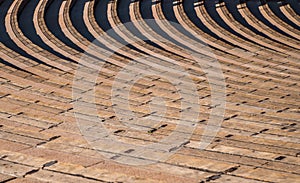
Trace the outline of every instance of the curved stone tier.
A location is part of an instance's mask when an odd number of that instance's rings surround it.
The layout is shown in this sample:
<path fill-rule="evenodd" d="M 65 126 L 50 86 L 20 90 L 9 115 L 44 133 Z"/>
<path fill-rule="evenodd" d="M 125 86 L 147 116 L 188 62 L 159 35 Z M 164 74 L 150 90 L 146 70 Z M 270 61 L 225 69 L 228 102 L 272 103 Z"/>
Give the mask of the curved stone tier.
<path fill-rule="evenodd" d="M 280 1 L 206 0 L 0 0 L 0 118 L 0 182 L 186 182 L 254 182 L 300 182 L 300 175 L 300 3 L 295 0 Z"/>

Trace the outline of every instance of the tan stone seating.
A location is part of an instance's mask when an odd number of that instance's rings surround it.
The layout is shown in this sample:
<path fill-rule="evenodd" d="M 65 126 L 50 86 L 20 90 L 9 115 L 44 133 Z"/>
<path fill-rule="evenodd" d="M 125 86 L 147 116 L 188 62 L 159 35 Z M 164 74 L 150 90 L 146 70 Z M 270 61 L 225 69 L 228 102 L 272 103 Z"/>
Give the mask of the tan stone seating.
<path fill-rule="evenodd" d="M 288 4 L 281 6 L 280 9 L 285 16 L 296 25 L 299 25 L 300 20 L 300 16 L 296 13 L 295 12 L 290 6 L 290 4 Z"/>
<path fill-rule="evenodd" d="M 63 42 L 59 39 L 49 30 L 45 21 L 45 15 L 46 7 L 49 6 L 50 1 L 44 0 L 46 1 L 40 1 L 36 7 L 34 17 L 34 25 L 38 35 L 40 36 L 42 40 L 54 50 L 70 58 L 75 61 L 79 61 L 77 60 L 80 59 L 81 53 L 78 51 L 68 46 Z"/>
<path fill-rule="evenodd" d="M 182 11 L 184 10 L 180 11 L 181 6 L 175 5 L 177 6 L 174 6 L 175 15 L 176 15 L 179 22 L 183 25 L 187 24 L 185 28 L 188 30 L 190 30 L 190 32 L 194 32 L 195 36 L 195 37 L 199 34 L 203 39 L 203 35 L 206 35 L 205 32 L 200 32 L 200 29 L 198 29 L 194 26 L 196 25 L 192 26 L 191 25 L 193 25 L 192 21 L 191 23 L 190 21 L 189 24 L 188 24 L 185 23 L 189 21 L 188 20 L 186 21 L 181 21 L 181 16 L 188 17 L 183 14 L 184 13 L 177 14 L 177 12 L 184 12 Z M 240 54 L 239 58 L 240 57 L 242 57 L 240 53 L 239 52 L 237 53 L 231 53 L 235 55 Z M 251 64 L 257 64 L 257 59 L 256 62 L 251 62 Z M 265 61 L 261 60 L 260 62 L 266 63 Z M 211 46 L 211 42 L 208 42 L 209 46 L 210 44 Z M 249 60 L 251 59 L 246 57 L 245 59 L 249 59 Z M 237 59 L 240 61 L 243 59 Z M 191 28 L 188 26 L 189 25 L 192 27 Z M 230 52 L 226 50 L 229 54 Z M 214 42 L 212 42 L 212 44 L 214 44 Z M 220 45 L 218 45 L 219 47 L 220 49 Z M 208 33 L 207 36 L 209 36 Z M 223 50 L 225 50 L 224 47 Z M 208 39 L 207 41 L 209 41 Z M 220 60 L 222 60 L 221 58 Z"/>
<path fill-rule="evenodd" d="M 293 52 L 295 56 L 299 55 L 299 42 L 294 39 L 288 37 L 277 32 L 271 28 L 266 25 L 255 17 L 250 11 L 245 3 L 238 5 L 238 9 L 241 14 L 248 23 L 249 24 L 253 27 L 267 36 L 273 39 L 291 47 L 292 48 L 290 51 L 292 55 Z"/>
<path fill-rule="evenodd" d="M 146 31 L 144 30 L 138 29 L 141 31 Z M 147 29 L 148 31 L 150 30 L 148 29 Z M 137 3 L 136 1 L 135 3 Z M 138 15 L 137 14 L 137 16 L 138 16 Z"/>
<path fill-rule="evenodd" d="M 85 6 L 81 0 L 38 0 L 35 8 L 26 4 L 30 0 L 15 0 L 11 2 L 0 0 L 0 10 L 3 3 L 10 10 L 2 14 L 6 15 L 5 24 L 9 37 L 1 37 L 0 48 L 0 182 L 152 182 L 296 182 L 300 179 L 299 108 L 300 102 L 299 49 L 295 48 L 299 42 L 289 40 L 290 37 L 268 29 L 269 33 L 259 35 L 239 22 L 222 3 L 208 2 L 217 5 L 216 10 L 222 19 L 236 34 L 225 29 L 210 17 L 205 6 L 201 5 L 202 0 L 193 5 L 196 11 L 187 12 L 185 6 L 194 2 L 187 0 L 171 1 L 91 0 L 85 1 Z M 147 73 L 146 67 L 154 63 L 165 69 L 176 70 L 178 65 L 186 69 L 196 86 L 200 105 L 197 126 L 190 139 L 181 145 L 181 149 L 174 154 L 167 160 L 144 166 L 131 166 L 114 162 L 100 155 L 100 151 L 108 154 L 111 159 L 116 159 L 119 155 L 106 150 L 96 149 L 87 143 L 77 124 L 79 119 L 89 123 L 103 123 L 116 139 L 135 144 L 154 144 L 175 130 L 177 120 L 183 111 L 193 111 L 181 107 L 182 98 L 176 88 L 162 76 L 145 76 L 124 91 L 130 92 L 130 97 L 122 96 L 115 98 L 120 102 L 116 106 L 112 100 L 112 86 L 129 82 L 124 78 L 116 78 L 118 72 L 130 62 L 149 55 L 158 58 L 153 60 L 141 59 L 131 70 Z M 205 62 L 215 59 L 220 63 L 226 83 L 226 108 L 221 127 L 214 140 L 205 150 L 199 150 L 199 139 L 211 136 L 203 133 L 209 119 L 211 110 L 216 107 L 211 103 L 211 89 L 205 74 L 185 50 L 199 53 Z M 129 128 L 120 123 L 115 108 L 126 114 L 130 111 L 139 116 L 150 116 L 152 121 L 158 121 L 157 113 L 151 113 L 150 104 L 160 111 L 168 107 L 164 120 L 152 128 L 144 124 L 135 124 L 143 127 L 147 127 L 149 131 L 141 131 Z M 27 8 L 32 9 L 35 32 L 32 41 L 27 28 L 22 30 L 20 15 Z M 119 13 L 124 8 L 129 10 L 127 17 L 133 22 L 132 27 L 155 44 L 144 41 L 129 29 L 116 29 L 123 19 Z M 275 26 L 288 34 L 297 33 L 280 20 L 266 9 L 266 15 Z M 46 15 L 50 5 L 59 13 L 58 27 L 50 26 Z M 159 20 L 167 20 L 167 13 L 174 13 L 174 17 L 184 29 L 180 30 L 173 25 L 160 23 Z M 146 8 L 157 23 L 160 30 L 155 29 L 143 18 L 146 11 L 140 7 Z M 122 41 L 104 31 L 108 24 L 115 29 L 115 33 L 126 42 L 135 42 L 130 45 L 124 45 Z M 285 6 L 282 10 L 294 17 L 288 17 L 292 22 L 297 18 L 289 6 Z M 73 84 L 79 80 L 83 86 L 95 82 L 94 88 L 89 90 Z M 82 8 L 83 18 L 74 19 L 73 11 Z M 161 96 L 166 102 L 152 102 L 152 97 Z M 83 98 L 73 99 L 74 92 L 85 93 Z M 91 102 L 95 103 L 97 114 L 92 113 L 89 107 Z M 187 97 L 195 96 L 192 89 L 186 88 Z M 107 11 L 99 11 L 98 3 L 107 6 Z M 194 23 L 200 20 L 203 21 L 206 30 Z M 93 44 L 90 34 L 97 39 L 102 44 Z M 89 48 L 86 60 L 82 60 L 83 52 Z M 249 25 L 257 28 L 261 25 L 248 21 Z M 95 15 L 108 17 L 99 22 Z M 177 81 L 184 80 L 177 75 L 171 75 Z M 77 68 L 83 68 L 80 76 L 76 75 Z M 99 73 L 99 62 L 105 63 Z M 40 37 L 42 42 L 35 42 L 35 36 Z M 82 106 L 80 109 L 75 106 L 79 101 Z M 126 102 L 130 102 L 130 108 L 126 108 Z M 189 123 L 194 119 L 186 119 L 185 123 Z M 126 149 L 129 157 L 132 149 Z M 204 49 L 204 43 L 211 49 Z M 58 35 L 55 30 L 62 30 Z M 92 80 L 97 75 L 97 81 Z M 93 96 L 96 101 L 90 101 Z"/>
<path fill-rule="evenodd" d="M 177 32 L 173 30 L 172 33 L 173 34 L 169 34 L 172 38 L 177 39 L 177 40 L 183 37 L 185 38 L 183 39 L 190 41 L 188 42 L 193 43 L 192 45 L 194 45 L 193 41 L 194 40 L 189 40 L 189 38 L 183 36 L 185 35 L 181 34 L 177 36 L 174 36 L 178 33 Z M 169 26 L 169 27 L 164 28 L 163 25 L 161 25 L 164 31 L 165 30 L 167 32 L 169 31 L 167 30 L 172 30 L 172 27 Z M 224 56 L 220 57 L 219 58 L 217 54 L 217 58 L 221 60 L 219 61 L 222 61 L 223 64 Z M 229 62 L 232 63 L 232 61 Z M 226 68 L 229 69 L 231 68 Z"/>
<path fill-rule="evenodd" d="M 70 63 L 56 56 L 41 48 L 33 43 L 27 38 L 24 35 L 20 29 L 18 23 L 18 11 L 21 11 L 22 5 L 27 2 L 25 1 L 14 1 L 11 5 L 11 6 L 8 12 L 12 12 L 7 14 L 5 21 L 5 25 L 8 33 L 12 40 L 22 49 L 29 54 L 33 55 L 36 58 L 41 60 L 45 63 L 49 64 L 54 67 L 55 67 L 64 71 L 69 71 L 70 69 Z"/>
<path fill-rule="evenodd" d="M 288 61 L 288 59 L 286 59 L 280 55 L 276 58 L 277 54 L 263 47 L 257 46 L 257 45 L 232 34 L 225 29 L 218 25 L 218 23 L 214 21 L 206 11 L 204 7 L 204 5 L 201 5 L 196 7 L 196 11 L 199 18 L 208 28 L 216 34 L 223 38 L 225 40 L 229 41 L 233 44 L 245 49 L 246 51 L 244 52 L 256 53 L 254 54 L 261 55 L 258 59 L 252 58 L 255 62 L 261 62 L 266 64 L 270 66 L 269 64 L 272 62 L 275 64 L 279 64 L 280 65 Z M 269 60 L 267 59 L 269 59 L 272 54 L 273 61 Z M 268 60 L 269 61 L 265 62 L 264 61 L 266 60 Z M 239 56 L 241 55 L 236 55 Z"/>
<path fill-rule="evenodd" d="M 244 26 L 236 20 L 234 16 L 228 11 L 225 5 L 225 3 L 221 3 L 216 9 L 219 14 L 224 21 L 225 21 L 228 26 L 232 28 L 232 29 L 245 37 L 249 38 L 249 39 L 253 40 L 257 43 L 263 46 L 265 46 L 271 49 L 278 51 L 277 53 L 278 55 L 279 53 L 278 52 L 281 52 L 283 57 L 287 52 L 286 51 L 286 50 L 290 50 L 290 48 L 272 40 L 257 34 L 248 28 Z M 292 64 L 294 63 L 290 62 L 288 63 Z"/>
<path fill-rule="evenodd" d="M 278 28 L 287 34 L 296 39 L 299 41 L 300 41 L 300 31 L 297 29 L 296 29 L 283 21 L 278 17 L 274 14 L 268 5 L 269 4 L 265 4 L 261 6 L 260 5 L 259 9 L 261 13 L 270 23 Z"/>
<path fill-rule="evenodd" d="M 74 41 L 77 39 L 77 40 L 81 39 L 79 40 L 84 40 L 84 36 L 83 38 L 82 35 L 79 34 L 71 24 L 71 22 L 69 18 L 67 19 L 70 21 L 66 21 L 62 22 L 61 20 L 61 25 L 65 27 L 66 27 L 66 33 L 65 31 L 66 35 L 66 36 L 70 36 L 68 37 Z M 71 2 L 65 2 L 68 4 L 62 4 L 61 11 L 62 9 L 64 10 L 63 13 L 65 13 L 65 17 L 69 17 L 69 10 L 68 12 L 70 5 L 71 7 Z M 88 44 L 92 44 L 87 41 L 89 40 L 85 40 L 86 44 L 85 46 L 88 46 Z M 118 63 L 117 58 L 116 60 L 111 60 L 115 63 Z M 68 24 L 70 26 L 65 26 L 64 24 Z M 73 32 L 71 35 L 70 30 L 74 31 Z M 122 67 L 122 63 L 119 62 L 119 63 Z M 83 43 L 81 46 L 84 48 L 84 47 Z M 99 54 L 97 55 L 95 56 L 102 56 Z M 171 98 L 173 97 L 171 96 L 170 96 Z M 77 36 L 72 36 L 75 35 Z M 103 56 L 105 56 L 104 54 Z M 126 56 L 128 56 L 127 54 Z"/>
<path fill-rule="evenodd" d="M 138 2 L 134 2 L 133 4 L 130 5 L 130 10 L 134 9 L 136 11 L 133 13 L 129 13 L 133 16 L 131 17 L 142 17 L 137 13 L 139 13 L 138 8 Z M 150 30 L 150 28 L 145 28 L 144 30 L 140 27 L 138 27 L 140 26 L 136 24 L 138 29 L 142 32 L 143 31 L 147 30 L 148 33 Z M 173 34 L 176 34 L 176 32 L 172 31 Z M 135 6 L 135 7 L 136 8 L 132 7 L 134 3 Z M 162 29 L 165 30 L 167 29 Z M 151 35 L 153 35 L 152 33 Z M 227 73 L 226 74 L 227 76 Z M 230 76 L 230 73 L 229 74 Z"/>

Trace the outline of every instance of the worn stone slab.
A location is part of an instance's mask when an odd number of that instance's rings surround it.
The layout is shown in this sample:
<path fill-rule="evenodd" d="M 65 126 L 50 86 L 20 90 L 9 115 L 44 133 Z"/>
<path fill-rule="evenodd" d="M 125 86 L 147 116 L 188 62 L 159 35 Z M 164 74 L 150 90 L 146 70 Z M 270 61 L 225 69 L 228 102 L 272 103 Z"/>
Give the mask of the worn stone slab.
<path fill-rule="evenodd" d="M 16 177 L 14 176 L 13 176 L 5 174 L 0 173 L 0 182 L 4 182 L 10 180 L 12 180 Z"/>
<path fill-rule="evenodd" d="M 276 182 L 298 182 L 300 179 L 300 175 L 298 174 L 285 173 L 273 170 L 245 166 L 241 166 L 235 171 L 231 173 L 234 175 L 245 177 L 250 179 L 254 179 L 263 181 Z"/>
<path fill-rule="evenodd" d="M 21 150 L 30 148 L 31 146 L 24 144 L 19 143 L 6 140 L 2 139 L 0 139 L 0 149 L 2 150 L 15 151 L 19 151 Z"/>
<path fill-rule="evenodd" d="M 228 169 L 233 167 L 237 166 L 237 164 L 218 161 L 211 159 L 207 159 L 194 156 L 184 155 L 176 154 L 167 160 L 168 164 L 169 163 L 193 168 L 207 171 L 216 172 L 223 172 Z"/>
<path fill-rule="evenodd" d="M 27 178 L 29 177 L 21 178 L 22 177 L 14 179 L 8 182 L 11 183 L 47 183 L 51 182 L 47 180 L 42 181 L 44 180 L 40 180 L 32 178 Z"/>
<path fill-rule="evenodd" d="M 28 173 L 32 171 L 37 170 L 37 168 L 32 167 L 8 161 L 2 160 L 0 160 L 0 173 L 2 174 L 11 175 L 9 176 L 19 177 L 24 176 Z"/>
<path fill-rule="evenodd" d="M 24 154 L 30 155 L 34 154 L 36 157 L 53 160 L 56 160 L 60 162 L 71 163 L 80 165 L 84 166 L 88 166 L 92 165 L 101 161 L 103 159 L 98 159 L 100 158 L 94 155 L 98 153 L 91 151 L 89 151 L 89 153 L 90 154 L 84 153 L 88 151 L 81 150 L 83 151 L 81 155 L 76 154 L 69 152 L 63 151 L 63 149 L 58 148 L 57 150 L 46 148 L 29 148 L 31 149 L 26 149 L 20 152 Z"/>
<path fill-rule="evenodd" d="M 214 180 L 213 180 L 209 182 L 216 183 L 245 183 L 243 182 L 248 183 L 263 183 L 266 181 L 258 181 L 253 179 L 249 179 L 241 177 L 232 176 L 228 175 L 221 175 L 220 177 Z"/>
<path fill-rule="evenodd" d="M 39 171 L 34 173 L 27 176 L 26 177 L 40 181 L 47 182 L 60 182 L 71 183 L 78 182 L 95 183 L 100 181 L 98 180 L 93 180 L 78 176 L 79 175 L 70 175 L 62 173 L 49 171 L 47 170 L 39 170 Z"/>

